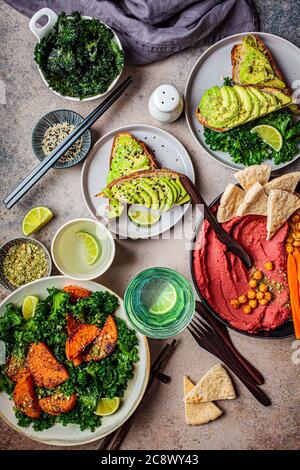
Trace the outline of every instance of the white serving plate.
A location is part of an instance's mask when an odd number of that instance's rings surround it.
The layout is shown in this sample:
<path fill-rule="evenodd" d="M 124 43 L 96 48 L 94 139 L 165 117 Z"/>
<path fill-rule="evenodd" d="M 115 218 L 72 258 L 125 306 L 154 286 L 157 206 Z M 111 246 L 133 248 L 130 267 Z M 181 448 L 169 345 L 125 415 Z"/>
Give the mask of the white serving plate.
<path fill-rule="evenodd" d="M 34 431 L 32 427 L 26 428 L 19 427 L 13 411 L 13 403 L 5 392 L 0 393 L 0 417 L 10 426 L 18 432 L 33 440 L 51 445 L 64 446 L 72 446 L 85 444 L 100 439 L 114 431 L 122 425 L 131 415 L 137 407 L 141 400 L 145 392 L 148 381 L 150 368 L 150 356 L 147 339 L 137 332 L 139 352 L 139 360 L 135 366 L 134 376 L 128 383 L 128 387 L 121 405 L 119 409 L 115 414 L 102 418 L 102 425 L 93 432 L 88 430 L 80 431 L 79 426 L 70 424 L 66 426 L 58 424 L 49 429 L 38 432 Z M 47 297 L 47 288 L 54 287 L 61 289 L 66 285 L 75 284 L 74 280 L 64 276 L 54 276 L 35 281 L 20 288 L 8 296 L 0 306 L 0 316 L 3 316 L 7 303 L 13 303 L 21 305 L 24 297 L 28 295 L 36 295 L 41 298 Z M 105 290 L 117 295 L 105 287 L 92 281 L 79 281 L 78 285 L 91 291 L 101 291 Z M 123 300 L 119 297 L 120 306 L 116 312 L 116 315 L 126 321 L 127 325 L 130 327 L 126 319 L 123 304 Z M 4 343 L 0 340 L 0 363 L 3 363 L 5 359 L 5 352 Z"/>
<path fill-rule="evenodd" d="M 187 122 L 191 132 L 197 141 L 204 150 L 218 162 L 228 167 L 235 169 L 243 169 L 244 165 L 234 163 L 227 153 L 212 150 L 205 144 L 204 133 L 204 128 L 199 122 L 195 116 L 195 110 L 199 103 L 201 97 L 205 91 L 215 85 L 222 85 L 222 77 L 232 77 L 231 62 L 231 50 L 234 45 L 241 42 L 241 38 L 248 34 L 256 34 L 260 36 L 270 50 L 283 73 L 289 85 L 297 87 L 296 80 L 299 80 L 300 74 L 300 49 L 287 40 L 272 34 L 259 32 L 255 33 L 249 33 L 245 32 L 230 36 L 216 43 L 205 51 L 200 57 L 194 66 L 189 76 L 186 87 L 185 94 L 185 113 Z M 278 170 L 294 162 L 300 155 L 300 145 L 299 152 L 291 161 L 276 165 L 271 160 L 263 162 L 271 165 L 273 170 Z"/>
<path fill-rule="evenodd" d="M 98 193 L 106 186 L 106 179 L 109 169 L 110 155 L 114 136 L 120 132 L 127 131 L 131 133 L 146 144 L 152 151 L 161 167 L 165 167 L 187 175 L 194 183 L 195 177 L 193 166 L 189 155 L 184 147 L 177 139 L 167 132 L 159 128 L 144 124 L 135 124 L 121 127 L 113 130 L 106 134 L 97 141 L 93 147 L 84 163 L 82 171 L 81 184 L 83 197 L 89 211 L 92 216 L 104 221 L 105 207 L 108 203 L 108 199 L 98 198 L 94 196 Z M 148 238 L 156 236 L 173 227 L 183 216 L 189 207 L 189 203 L 182 206 L 175 206 L 170 211 L 163 213 L 160 221 L 156 224 L 149 228 L 138 227 L 130 221 L 125 210 L 120 218 L 105 222 L 110 231 L 122 237 L 128 238 Z"/>

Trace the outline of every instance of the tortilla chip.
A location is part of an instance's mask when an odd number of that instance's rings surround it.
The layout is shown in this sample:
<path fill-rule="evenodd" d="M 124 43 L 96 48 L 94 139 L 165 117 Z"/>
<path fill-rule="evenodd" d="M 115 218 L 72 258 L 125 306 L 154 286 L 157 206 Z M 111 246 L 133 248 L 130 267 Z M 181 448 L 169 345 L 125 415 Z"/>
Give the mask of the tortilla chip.
<path fill-rule="evenodd" d="M 257 215 L 267 215 L 267 207 L 268 197 L 265 192 L 262 185 L 258 182 L 251 187 L 249 191 L 247 191 L 244 199 L 237 211 L 237 215 L 239 216 L 252 215 L 250 214 Z"/>
<path fill-rule="evenodd" d="M 267 240 L 270 240 L 279 229 L 288 219 L 296 210 L 300 208 L 300 198 L 296 195 L 290 192 L 278 189 L 274 189 L 269 192 L 267 211 Z"/>
<path fill-rule="evenodd" d="M 221 223 L 225 222 L 230 220 L 237 215 L 237 209 L 241 204 L 243 200 L 245 195 L 245 191 L 236 186 L 231 183 L 229 183 L 226 188 L 221 198 L 220 203 L 217 214 L 217 220 Z"/>
<path fill-rule="evenodd" d="M 263 186 L 268 182 L 270 176 L 271 170 L 271 165 L 253 165 L 246 168 L 238 172 L 234 175 L 236 179 L 242 187 L 246 191 L 250 189 L 257 181 Z"/>
<path fill-rule="evenodd" d="M 298 184 L 300 177 L 300 172 L 293 172 L 276 178 L 264 185 L 264 190 L 268 193 L 273 189 L 280 189 L 285 191 L 294 192 Z"/>
<path fill-rule="evenodd" d="M 205 403 L 194 403 L 190 404 L 185 402 L 185 418 L 186 424 L 191 425 L 198 425 L 205 424 L 216 419 L 223 414 L 223 411 L 217 407 L 214 403 L 210 402 Z M 196 386 L 190 380 L 187 376 L 184 376 L 184 397 Z"/>
<path fill-rule="evenodd" d="M 191 403 L 208 402 L 217 400 L 232 399 L 236 398 L 236 394 L 233 385 L 232 381 L 227 372 L 221 364 L 217 364 L 210 369 L 209 369 L 199 381 L 195 387 L 185 396 L 185 403 Z"/>

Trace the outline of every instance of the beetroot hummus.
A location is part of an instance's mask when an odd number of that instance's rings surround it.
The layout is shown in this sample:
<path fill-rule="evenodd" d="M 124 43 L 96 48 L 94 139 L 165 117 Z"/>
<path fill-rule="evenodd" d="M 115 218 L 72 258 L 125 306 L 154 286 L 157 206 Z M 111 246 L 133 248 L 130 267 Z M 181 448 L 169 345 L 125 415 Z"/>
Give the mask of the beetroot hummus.
<path fill-rule="evenodd" d="M 225 246 L 219 241 L 207 221 L 204 222 L 204 227 L 200 232 L 196 244 L 193 261 L 195 276 L 200 292 L 215 312 L 232 325 L 238 329 L 253 333 L 259 330 L 268 330 L 275 329 L 287 320 L 290 316 L 289 299 L 289 292 L 286 275 L 286 254 L 284 242 L 288 232 L 288 227 L 287 223 L 276 233 L 270 241 L 266 241 L 266 216 L 249 215 L 251 216 L 237 217 L 223 224 L 224 229 L 231 233 L 234 237 L 248 253 L 253 261 L 253 266 L 264 273 L 271 289 L 273 298 L 266 306 L 259 305 L 248 314 L 244 313 L 243 308 L 236 309 L 230 305 L 230 300 L 248 292 L 250 288 L 248 284 L 252 270 L 248 271 L 239 259 L 227 250 Z M 274 269 L 267 272 L 264 266 L 267 261 L 272 261 Z"/>

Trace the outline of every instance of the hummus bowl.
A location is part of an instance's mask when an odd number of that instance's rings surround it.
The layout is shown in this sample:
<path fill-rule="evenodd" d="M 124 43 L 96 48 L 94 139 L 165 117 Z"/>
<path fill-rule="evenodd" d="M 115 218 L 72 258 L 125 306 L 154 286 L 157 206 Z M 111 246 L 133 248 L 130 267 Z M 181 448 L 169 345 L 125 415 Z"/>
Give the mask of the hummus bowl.
<path fill-rule="evenodd" d="M 272 275 L 279 278 L 283 287 L 273 301 L 266 307 L 258 306 L 254 313 L 245 314 L 242 309 L 233 310 L 225 304 L 232 298 L 238 295 L 242 295 L 246 291 L 238 291 L 242 287 L 248 286 L 246 269 L 241 264 L 240 260 L 227 258 L 220 248 L 220 241 L 214 247 L 215 235 L 208 234 L 208 227 L 203 217 L 199 220 L 194 233 L 190 253 L 190 268 L 195 289 L 200 299 L 209 312 L 219 321 L 228 327 L 247 336 L 268 339 L 281 339 L 293 336 L 294 330 L 287 305 L 288 295 L 286 278 L 282 269 L 285 257 L 281 248 L 282 242 L 286 235 L 286 225 L 278 232 L 267 252 L 260 242 L 256 245 L 254 229 L 257 224 L 258 238 L 261 233 L 264 216 L 245 216 L 241 218 L 232 219 L 229 223 L 233 225 L 233 232 L 239 235 L 239 240 L 254 260 L 259 270 L 270 256 L 275 256 L 277 268 Z M 209 255 L 210 263 L 206 266 L 203 260 L 204 266 L 200 266 L 200 250 L 203 258 L 205 251 L 212 250 Z M 211 208 L 219 204 L 222 194 L 210 204 Z M 220 272 L 212 276 L 211 270 L 220 264 L 224 264 L 217 268 Z M 222 309 L 222 314 L 217 313 L 219 304 Z M 258 259 L 263 263 L 258 265 Z M 234 256 L 230 252 L 229 257 Z M 258 257 L 261 252 L 262 258 Z"/>

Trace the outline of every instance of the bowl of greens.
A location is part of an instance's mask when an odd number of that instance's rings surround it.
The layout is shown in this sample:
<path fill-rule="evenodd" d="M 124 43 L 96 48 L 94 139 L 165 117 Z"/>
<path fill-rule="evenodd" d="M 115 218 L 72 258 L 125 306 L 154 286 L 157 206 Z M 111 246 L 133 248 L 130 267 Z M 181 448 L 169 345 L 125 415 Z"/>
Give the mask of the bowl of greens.
<path fill-rule="evenodd" d="M 120 41 L 116 33 L 106 24 L 95 18 L 84 16 L 75 11 L 71 15 L 67 15 L 63 12 L 57 16 L 50 8 L 43 8 L 33 15 L 30 21 L 30 29 L 38 39 L 34 53 L 34 59 L 44 82 L 53 92 L 60 96 L 73 101 L 88 101 L 97 99 L 110 91 L 118 81 L 124 66 L 124 52 Z M 43 18 L 47 16 L 47 23 L 41 27 L 36 26 Z"/>
<path fill-rule="evenodd" d="M 148 382 L 150 357 L 146 338 L 132 330 L 127 322 L 122 300 L 110 290 L 94 282 L 82 281 L 74 286 L 74 281 L 64 276 L 55 276 L 35 281 L 22 287 L 10 295 L 0 306 L 0 417 L 17 431 L 34 440 L 48 444 L 65 446 L 84 444 L 101 438 L 119 428 L 134 411 L 143 397 Z"/>

